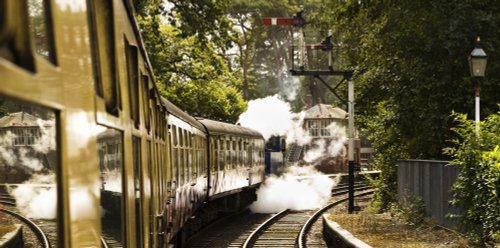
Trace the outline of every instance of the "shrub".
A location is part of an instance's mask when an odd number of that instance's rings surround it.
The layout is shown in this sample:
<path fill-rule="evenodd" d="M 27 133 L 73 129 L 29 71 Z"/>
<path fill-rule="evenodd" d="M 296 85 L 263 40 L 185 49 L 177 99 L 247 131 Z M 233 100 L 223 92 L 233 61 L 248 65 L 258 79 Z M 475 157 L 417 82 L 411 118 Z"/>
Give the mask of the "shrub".
<path fill-rule="evenodd" d="M 472 240 L 479 242 L 498 242 L 500 226 L 500 147 L 500 112 L 489 117 L 480 123 L 480 132 L 476 134 L 475 129 L 475 122 L 466 119 L 466 115 L 454 114 L 457 121 L 458 125 L 454 130 L 458 137 L 453 141 L 454 147 L 446 151 L 447 154 L 452 156 L 452 164 L 460 167 L 460 173 L 453 187 L 453 196 L 452 205 L 463 209 L 464 213 L 458 216 L 461 222 L 464 226 Z"/>
<path fill-rule="evenodd" d="M 426 214 L 426 208 L 425 203 L 422 198 L 414 195 L 405 190 L 399 203 L 393 203 L 390 210 L 391 216 L 395 217 L 403 222 L 407 225 L 417 227 L 421 226 L 424 223 Z"/>

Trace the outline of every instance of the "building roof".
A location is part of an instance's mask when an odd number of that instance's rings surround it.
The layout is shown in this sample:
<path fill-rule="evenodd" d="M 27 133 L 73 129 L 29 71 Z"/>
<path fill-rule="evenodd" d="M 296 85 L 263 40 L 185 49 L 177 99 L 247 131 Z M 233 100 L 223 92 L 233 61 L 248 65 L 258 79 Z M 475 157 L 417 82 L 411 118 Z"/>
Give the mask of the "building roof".
<path fill-rule="evenodd" d="M 39 118 L 25 112 L 15 112 L 17 113 L 12 113 L 8 114 L 0 119 L 0 128 L 5 127 L 21 127 L 38 126 L 37 121 Z"/>
<path fill-rule="evenodd" d="M 318 104 L 310 108 L 305 111 L 306 113 L 304 119 L 346 119 L 347 117 L 347 113 L 343 109 L 329 105 L 325 104 Z"/>

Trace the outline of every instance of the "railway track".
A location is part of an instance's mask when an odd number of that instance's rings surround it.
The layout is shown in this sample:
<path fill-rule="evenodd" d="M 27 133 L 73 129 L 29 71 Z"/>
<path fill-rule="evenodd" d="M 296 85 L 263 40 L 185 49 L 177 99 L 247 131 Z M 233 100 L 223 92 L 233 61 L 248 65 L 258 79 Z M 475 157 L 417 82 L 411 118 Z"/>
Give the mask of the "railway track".
<path fill-rule="evenodd" d="M 36 247 L 46 247 L 57 248 L 57 225 L 55 220 L 41 220 L 37 219 L 31 220 L 17 213 L 16 202 L 15 198 L 14 198 L 8 194 L 0 194 L 0 211 L 5 212 L 10 215 L 22 221 L 23 224 L 25 219 L 32 224 L 25 223 L 31 231 L 34 224 L 38 229 L 32 231 L 32 235 L 37 237 L 35 239 L 41 239 L 48 240 L 49 246 L 46 246 L 45 241 L 39 246 L 33 246 Z M 105 237 L 101 237 L 101 244 L 103 248 L 107 248 L 122 247 L 123 245 L 114 239 L 109 237 L 105 235 Z M 28 242 L 32 242 L 33 238 L 29 238 L 30 234 L 28 234 Z M 42 238 L 42 232 L 44 236 L 44 238 Z"/>
<path fill-rule="evenodd" d="M 46 234 L 45 233 L 40 227 L 40 226 L 36 224 L 28 218 L 25 217 L 13 211 L 4 208 L 0 208 L 0 212 L 2 212 L 17 219 L 35 235 L 37 240 L 38 240 L 38 245 L 33 244 L 33 247 L 51 248 L 49 241 Z M 25 229 L 23 229 L 23 232 L 26 232 Z"/>
<path fill-rule="evenodd" d="M 348 201 L 348 198 L 344 198 L 339 200 L 338 200 L 317 211 L 312 215 L 310 217 L 305 223 L 302 227 L 297 238 L 297 248 L 303 248 L 318 247 L 318 242 L 313 239 L 308 239 L 309 233 L 313 227 L 313 225 L 322 224 L 318 222 L 319 218 L 325 213 L 332 208 L 344 202 Z M 374 191 L 370 190 L 357 194 L 356 193 L 355 197 L 365 196 L 373 194 Z"/>
<path fill-rule="evenodd" d="M 310 215 L 315 212 L 310 210 L 306 211 L 293 211 L 285 210 L 279 213 L 278 213 L 264 223 L 250 235 L 242 246 L 243 248 L 258 247 L 295 247 L 297 237 L 297 233 L 301 230 L 302 225 L 309 219 Z"/>
<path fill-rule="evenodd" d="M 312 226 L 319 218 L 324 213 L 330 209 L 348 200 L 348 198 L 344 198 L 339 200 L 336 200 L 320 210 L 314 211 L 290 211 L 286 210 L 277 214 L 267 221 L 258 229 L 253 232 L 251 236 L 249 236 L 242 248 L 258 247 L 298 247 L 303 248 L 308 247 L 324 247 L 323 243 L 313 239 L 307 243 L 307 237 Z M 356 191 L 367 190 L 366 186 L 356 188 Z M 356 196 L 371 194 L 372 191 L 357 194 Z M 340 195 L 345 191 L 340 191 L 335 194 Z"/>
<path fill-rule="evenodd" d="M 319 212 L 324 209 L 328 209 L 346 201 L 347 198 L 339 199 L 339 196 L 344 195 L 348 192 L 347 187 L 340 187 L 332 189 L 332 203 L 327 206 L 330 208 L 324 208 L 321 210 L 315 210 L 295 211 L 285 210 L 277 214 L 253 214 L 248 212 L 240 214 L 231 218 L 210 226 L 204 229 L 201 234 L 195 235 L 186 246 L 191 248 L 216 247 L 296 247 L 299 233 L 305 237 L 310 229 L 310 227 L 304 227 L 305 223 L 311 222 L 311 226 L 319 218 L 311 219 L 314 215 L 321 216 Z M 318 242 L 312 239 L 310 240 L 303 238 L 312 247 L 325 247 L 324 243 Z M 360 191 L 365 191 L 371 187 L 364 184 L 357 184 L 355 190 Z"/>
<path fill-rule="evenodd" d="M 8 194 L 0 194 L 0 211 L 4 212 L 16 219 L 22 224 L 26 226 L 23 230 L 23 236 L 27 237 L 27 243 L 36 243 L 40 245 L 35 245 L 33 246 L 27 245 L 24 247 L 47 247 L 56 248 L 58 244 L 57 229 L 57 224 L 56 220 L 34 219 L 25 217 L 24 215 L 20 214 L 16 203 L 16 199 Z M 45 245 L 49 244 L 49 246 Z"/>

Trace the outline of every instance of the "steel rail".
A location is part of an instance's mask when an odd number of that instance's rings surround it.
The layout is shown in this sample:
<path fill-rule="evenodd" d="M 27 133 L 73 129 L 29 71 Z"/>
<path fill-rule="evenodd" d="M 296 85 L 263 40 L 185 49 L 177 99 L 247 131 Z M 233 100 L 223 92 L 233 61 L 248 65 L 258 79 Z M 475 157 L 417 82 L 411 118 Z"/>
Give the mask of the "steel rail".
<path fill-rule="evenodd" d="M 246 248 L 250 247 L 251 244 L 255 242 L 258 237 L 258 233 L 259 234 L 266 229 L 268 226 L 272 225 L 275 221 L 281 218 L 289 212 L 289 208 L 276 214 L 267 220 L 263 223 L 251 233 L 245 241 L 242 247 L 242 248 Z"/>
<path fill-rule="evenodd" d="M 333 207 L 338 205 L 346 201 L 350 198 L 347 197 L 334 202 L 321 209 L 320 209 L 313 214 L 306 222 L 301 229 L 297 238 L 297 247 L 300 248 L 305 248 L 307 247 L 306 242 L 306 238 L 307 234 L 310 230 L 319 217 L 321 215 Z M 365 192 L 355 195 L 356 196 L 362 196 L 369 195 L 374 193 L 373 189 L 372 191 Z M 356 191 L 362 190 L 366 188 L 364 187 L 356 189 Z"/>
<path fill-rule="evenodd" d="M 100 238 L 101 240 L 102 248 L 108 248 L 108 246 L 104 238 L 104 237 L 101 236 Z"/>
<path fill-rule="evenodd" d="M 334 192 L 333 191 L 332 196 L 337 196 L 345 194 L 349 192 L 349 190 L 344 190 L 340 191 Z M 362 186 L 360 187 L 356 187 L 355 190 L 356 191 L 371 189 L 373 187 L 371 186 Z"/>
<path fill-rule="evenodd" d="M 40 227 L 33 222 L 27 218 L 15 212 L 2 208 L 0 208 L 0 212 L 1 211 L 16 217 L 25 223 L 32 229 L 44 248 L 50 248 L 50 244 L 48 239 L 44 232 L 40 229 Z"/>

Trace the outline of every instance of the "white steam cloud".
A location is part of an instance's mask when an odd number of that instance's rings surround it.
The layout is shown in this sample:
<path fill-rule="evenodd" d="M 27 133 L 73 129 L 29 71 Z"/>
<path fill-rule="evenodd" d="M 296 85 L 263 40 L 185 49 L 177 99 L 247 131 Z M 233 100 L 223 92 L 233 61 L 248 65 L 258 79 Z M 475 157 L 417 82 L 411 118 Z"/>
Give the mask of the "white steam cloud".
<path fill-rule="evenodd" d="M 329 131 L 331 137 L 328 141 L 328 143 L 326 139 L 317 139 L 312 142 L 311 148 L 305 153 L 303 158 L 305 162 L 310 163 L 314 162 L 326 156 L 329 157 L 334 157 L 345 153 L 345 142 L 347 141 L 347 137 L 346 132 L 344 127 L 340 126 L 333 122 L 325 129 Z"/>
<path fill-rule="evenodd" d="M 93 192 L 87 188 L 72 188 L 71 191 L 71 199 L 70 203 L 71 215 L 73 219 L 77 220 L 81 220 L 94 218 L 97 214 L 99 210 L 98 208 L 83 208 L 79 206 L 89 206 L 93 202 L 95 202 L 98 196 L 95 192 Z"/>
<path fill-rule="evenodd" d="M 251 128 L 260 132 L 266 140 L 273 135 L 286 135 L 287 144 L 295 143 L 302 146 L 308 145 L 310 147 L 304 156 L 304 161 L 313 166 L 289 166 L 281 176 L 272 175 L 266 179 L 257 191 L 258 199 L 250 207 L 251 211 L 261 213 L 273 213 L 288 209 L 295 210 L 316 209 L 325 205 L 330 198 L 331 190 L 338 182 L 338 178 L 332 179 L 318 171 L 314 168 L 314 164 L 323 158 L 336 156 L 344 152 L 346 139 L 345 128 L 333 123 L 320 131 L 329 133 L 328 139 L 315 139 L 303 128 L 306 112 L 292 113 L 290 105 L 276 95 L 250 101 L 248 105 L 248 110 L 240 116 L 239 123 L 243 126 Z"/>
<path fill-rule="evenodd" d="M 267 178 L 265 182 L 261 185 L 257 192 L 257 201 L 250 206 L 251 211 L 257 213 L 275 213 L 286 209 L 297 210 L 318 209 L 325 205 L 328 201 L 331 194 L 331 190 L 339 181 L 338 177 L 333 179 L 317 171 L 311 166 L 303 167 L 293 166 L 288 168 L 284 174 L 278 177 L 274 175 Z"/>
<path fill-rule="evenodd" d="M 238 121 L 242 126 L 251 128 L 260 132 L 266 140 L 273 135 L 285 135 L 292 126 L 292 118 L 293 116 L 291 112 L 290 104 L 279 99 L 277 95 L 269 96 L 261 99 L 251 100 L 248 104 L 248 109 L 245 113 L 241 114 Z"/>
<path fill-rule="evenodd" d="M 34 174 L 31 179 L 20 184 L 15 188 L 10 188 L 9 193 L 16 198 L 16 203 L 19 210 L 28 218 L 45 219 L 55 219 L 56 215 L 56 211 L 57 197 L 55 183 L 55 175 L 53 174 L 40 175 Z"/>
<path fill-rule="evenodd" d="M 102 177 L 104 190 L 108 191 L 117 192 L 122 192 L 122 174 L 120 169 L 114 169 L 110 170 L 106 170 L 102 172 Z"/>
<path fill-rule="evenodd" d="M 57 149 L 56 148 L 56 144 L 55 137 L 56 139 L 55 124 L 55 120 L 53 119 L 49 120 L 37 119 L 37 124 L 39 128 L 40 132 L 40 138 L 36 140 L 36 141 L 33 145 L 33 149 L 38 152 L 44 153 L 48 153 L 49 151 Z"/>
<path fill-rule="evenodd" d="M 303 112 L 293 114 L 293 117 L 291 121 L 291 129 L 287 130 L 286 137 L 286 142 L 289 144 L 293 143 L 297 143 L 299 145 L 305 145 L 310 143 L 312 139 L 311 135 L 307 131 L 303 129 L 303 123 L 305 115 L 305 111 L 301 111 Z"/>
<path fill-rule="evenodd" d="M 285 75 L 283 79 L 283 86 L 282 91 L 284 94 L 287 100 L 292 101 L 296 99 L 297 92 L 300 84 L 300 81 L 298 77 L 294 76 L 291 75 L 288 70 L 287 70 Z"/>
<path fill-rule="evenodd" d="M 41 171 L 43 168 L 42 160 L 41 162 L 40 159 L 39 159 L 28 154 L 30 153 L 24 148 L 19 148 L 18 152 L 19 157 L 18 158 L 18 163 L 34 171 Z"/>
<path fill-rule="evenodd" d="M 304 112 L 298 113 L 292 113 L 290 104 L 282 100 L 278 95 L 274 95 L 259 99 L 249 101 L 247 111 L 240 115 L 238 122 L 245 127 L 251 128 L 260 132 L 266 140 L 273 135 L 287 136 L 287 143 L 297 143 L 300 145 L 308 144 L 311 140 L 311 138 L 307 132 L 302 128 L 303 121 L 305 114 Z"/>

